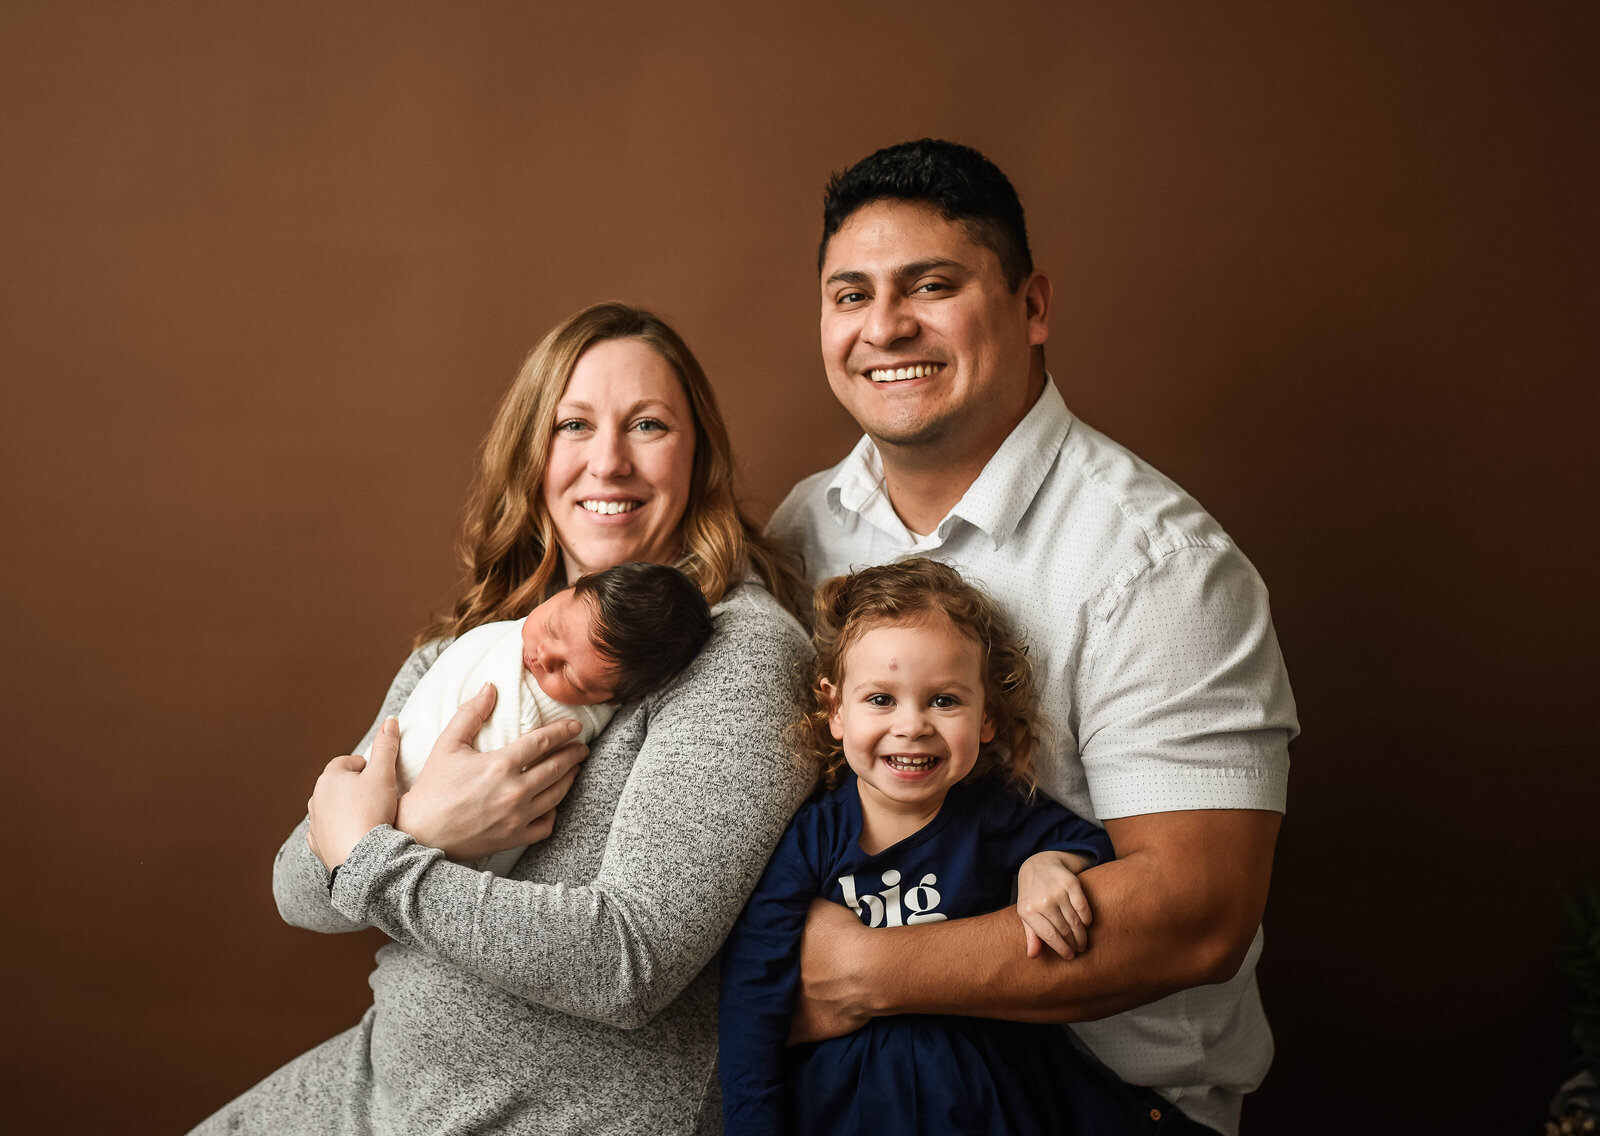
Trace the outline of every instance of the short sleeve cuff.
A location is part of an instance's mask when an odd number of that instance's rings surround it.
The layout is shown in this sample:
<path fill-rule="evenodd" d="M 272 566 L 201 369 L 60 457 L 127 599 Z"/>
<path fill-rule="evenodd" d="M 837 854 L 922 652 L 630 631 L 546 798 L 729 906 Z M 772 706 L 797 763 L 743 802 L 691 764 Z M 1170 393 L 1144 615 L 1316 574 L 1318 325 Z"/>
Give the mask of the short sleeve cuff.
<path fill-rule="evenodd" d="M 1207 809 L 1246 809 L 1285 812 L 1287 791 L 1287 761 L 1281 766 L 1174 767 L 1171 763 L 1150 762 L 1137 769 L 1099 770 L 1089 779 L 1094 815 L 1101 820 L 1155 813 Z"/>

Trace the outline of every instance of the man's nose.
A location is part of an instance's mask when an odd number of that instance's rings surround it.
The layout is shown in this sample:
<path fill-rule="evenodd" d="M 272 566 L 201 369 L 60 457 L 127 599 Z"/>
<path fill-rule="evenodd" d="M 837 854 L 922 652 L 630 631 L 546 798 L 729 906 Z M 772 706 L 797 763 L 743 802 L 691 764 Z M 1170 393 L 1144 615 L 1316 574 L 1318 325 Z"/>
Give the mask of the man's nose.
<path fill-rule="evenodd" d="M 898 294 L 887 294 L 874 297 L 863 330 L 863 338 L 872 346 L 887 347 L 915 335 L 917 331 L 917 322 L 910 300 Z"/>

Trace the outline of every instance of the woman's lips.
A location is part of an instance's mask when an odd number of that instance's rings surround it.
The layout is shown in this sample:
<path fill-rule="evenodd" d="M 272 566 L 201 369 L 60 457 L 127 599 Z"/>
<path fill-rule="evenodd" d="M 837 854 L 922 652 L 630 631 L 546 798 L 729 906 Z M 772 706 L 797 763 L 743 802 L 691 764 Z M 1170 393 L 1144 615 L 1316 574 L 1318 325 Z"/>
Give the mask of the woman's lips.
<path fill-rule="evenodd" d="M 604 516 L 617 515 L 634 511 L 641 506 L 642 502 L 634 500 L 580 499 L 577 504 L 588 513 Z"/>

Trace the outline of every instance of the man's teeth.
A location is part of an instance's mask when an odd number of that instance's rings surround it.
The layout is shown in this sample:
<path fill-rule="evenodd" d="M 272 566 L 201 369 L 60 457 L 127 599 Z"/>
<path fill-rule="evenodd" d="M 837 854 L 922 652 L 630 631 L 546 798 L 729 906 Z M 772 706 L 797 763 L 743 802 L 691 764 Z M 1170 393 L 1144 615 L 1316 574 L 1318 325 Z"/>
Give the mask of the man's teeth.
<path fill-rule="evenodd" d="M 639 507 L 640 502 L 634 501 L 611 501 L 583 500 L 579 502 L 581 507 L 590 512 L 605 515 L 612 515 L 633 511 Z"/>
<path fill-rule="evenodd" d="M 939 761 L 938 757 L 927 755 L 918 756 L 902 755 L 890 755 L 883 759 L 893 768 L 900 771 L 918 771 L 928 769 Z"/>
<path fill-rule="evenodd" d="M 872 382 L 882 383 L 929 376 L 943 369 L 944 364 L 931 364 L 897 368 L 881 368 L 870 370 L 868 376 Z"/>

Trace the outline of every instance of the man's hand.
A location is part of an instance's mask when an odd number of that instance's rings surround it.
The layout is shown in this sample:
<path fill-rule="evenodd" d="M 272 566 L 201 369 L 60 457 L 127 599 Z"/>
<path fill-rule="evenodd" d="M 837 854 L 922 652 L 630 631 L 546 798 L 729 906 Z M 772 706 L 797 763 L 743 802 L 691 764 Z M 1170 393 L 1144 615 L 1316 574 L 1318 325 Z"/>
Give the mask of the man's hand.
<path fill-rule="evenodd" d="M 373 742 L 370 761 L 354 754 L 334 758 L 325 768 L 308 803 L 309 824 L 307 838 L 312 850 L 329 870 L 344 863 L 357 843 L 372 829 L 396 819 L 396 766 L 399 749 L 399 734 L 396 719 L 386 718 Z"/>
<path fill-rule="evenodd" d="M 440 735 L 415 784 L 400 801 L 396 826 L 421 844 L 440 849 L 456 860 L 471 861 L 505 849 L 536 843 L 550 836 L 557 806 L 571 788 L 578 764 L 589 754 L 586 746 L 571 741 L 581 728 L 576 721 L 565 720 L 535 729 L 498 750 L 478 754 L 471 744 L 496 704 L 496 690 L 488 684 L 462 706 Z"/>
<path fill-rule="evenodd" d="M 1069 960 L 1088 948 L 1087 926 L 1092 920 L 1090 905 L 1076 874 L 1089 866 L 1085 857 L 1054 851 L 1045 851 L 1029 857 L 1019 870 L 1017 912 L 1024 925 L 1027 958 L 1037 958 L 1046 943 L 1060 957 Z"/>
<path fill-rule="evenodd" d="M 790 1045 L 799 1044 L 845 1035 L 865 1025 L 873 1016 L 856 996 L 848 964 L 864 936 L 888 934 L 887 930 L 870 931 L 850 909 L 820 898 L 811 903 L 801 944 L 801 976 L 791 1023 Z"/>
<path fill-rule="evenodd" d="M 958 1014 L 1041 1022 L 1083 1021 L 1106 1017 L 1192 986 L 1224 982 L 1236 974 L 1247 953 L 1264 908 L 1280 814 L 1250 810 L 1194 810 L 1107 820 L 1106 828 L 1119 855 L 1079 879 L 1095 913 L 1094 949 L 1068 962 L 1049 951 L 1032 960 L 1016 949 L 1016 914 L 1010 909 L 979 916 L 898 928 L 865 929 L 842 908 L 814 903 L 802 946 L 800 996 L 791 1040 L 808 1041 L 849 1032 L 871 1017 L 903 1013 Z"/>

